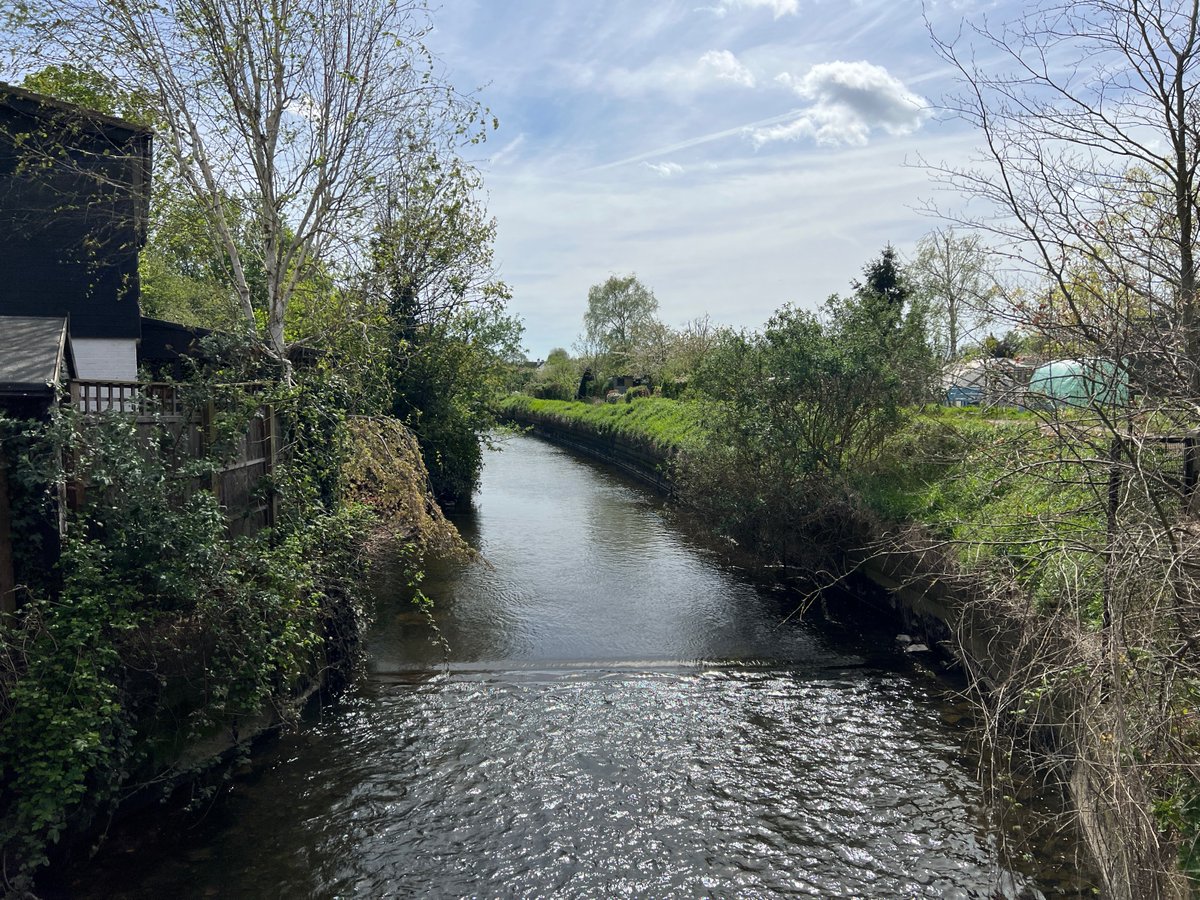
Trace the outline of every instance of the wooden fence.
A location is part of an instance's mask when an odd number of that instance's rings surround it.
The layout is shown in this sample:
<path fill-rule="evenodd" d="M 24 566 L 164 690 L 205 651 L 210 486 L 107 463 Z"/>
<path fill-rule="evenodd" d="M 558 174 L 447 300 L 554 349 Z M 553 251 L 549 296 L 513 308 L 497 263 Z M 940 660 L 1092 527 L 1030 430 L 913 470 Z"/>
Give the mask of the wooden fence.
<path fill-rule="evenodd" d="M 206 458 L 212 454 L 217 443 L 217 421 L 220 410 L 213 402 L 189 407 L 175 384 L 158 382 L 103 382 L 71 381 L 69 402 L 71 407 L 88 417 L 113 414 L 134 416 L 140 433 L 169 447 L 177 461 Z M 203 484 L 193 484 L 192 488 L 203 488 L 211 491 L 224 511 L 231 535 L 252 535 L 274 523 L 277 513 L 277 498 L 268 481 L 277 466 L 279 451 L 278 422 L 272 405 L 263 403 L 250 417 L 246 431 L 224 455 L 224 461 Z M 68 503 L 76 509 L 82 501 L 82 484 L 68 487 Z M 257 385 L 242 385 L 253 391 Z"/>

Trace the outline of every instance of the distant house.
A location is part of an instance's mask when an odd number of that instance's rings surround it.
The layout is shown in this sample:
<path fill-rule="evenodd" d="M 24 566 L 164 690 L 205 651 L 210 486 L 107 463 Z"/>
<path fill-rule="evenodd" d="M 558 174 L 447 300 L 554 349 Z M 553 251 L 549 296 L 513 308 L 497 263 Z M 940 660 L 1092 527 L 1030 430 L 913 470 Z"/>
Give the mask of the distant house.
<path fill-rule="evenodd" d="M 12 344 L 16 329 L 31 327 L 25 319 L 40 318 L 69 321 L 69 341 L 75 375 L 82 380 L 131 381 L 137 378 L 138 348 L 144 330 L 139 305 L 138 255 L 146 240 L 150 195 L 152 133 L 145 127 L 0 83 L 0 330 Z M 44 371 L 57 371 L 48 359 L 24 360 Z M 0 368 L 0 378 L 14 375 Z M 38 344 L 47 353 L 50 344 Z"/>

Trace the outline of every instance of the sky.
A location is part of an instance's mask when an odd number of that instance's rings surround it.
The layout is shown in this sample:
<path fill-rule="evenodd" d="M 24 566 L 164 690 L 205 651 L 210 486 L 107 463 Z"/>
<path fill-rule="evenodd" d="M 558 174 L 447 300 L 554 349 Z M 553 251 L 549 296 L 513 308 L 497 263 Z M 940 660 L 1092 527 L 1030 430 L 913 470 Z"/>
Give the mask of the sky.
<path fill-rule="evenodd" d="M 919 0 L 448 0 L 435 9 L 428 44 L 458 89 L 475 89 L 501 123 L 476 158 L 498 226 L 496 257 L 501 276 L 514 291 L 510 310 L 523 319 L 529 356 L 540 360 L 554 347 L 571 347 L 581 333 L 588 288 L 614 274 L 634 273 L 657 295 L 660 319 L 674 327 L 706 313 L 719 324 L 756 329 L 785 302 L 814 309 L 832 292 L 843 292 L 888 242 L 907 255 L 921 236 L 942 223 L 920 210 L 930 199 L 945 202 L 922 163 L 969 160 L 979 137 L 963 125 L 938 114 L 939 100 L 955 88 L 953 74 L 934 52 Z M 996 0 L 934 0 L 923 9 L 939 35 L 952 33 L 964 19 L 1004 15 Z"/>

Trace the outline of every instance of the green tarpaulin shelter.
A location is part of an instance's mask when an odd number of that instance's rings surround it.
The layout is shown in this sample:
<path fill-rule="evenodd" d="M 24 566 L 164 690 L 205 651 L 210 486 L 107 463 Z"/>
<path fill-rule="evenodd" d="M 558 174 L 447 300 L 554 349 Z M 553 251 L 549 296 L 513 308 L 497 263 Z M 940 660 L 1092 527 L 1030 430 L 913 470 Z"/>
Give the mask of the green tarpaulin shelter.
<path fill-rule="evenodd" d="M 1037 368 L 1030 379 L 1029 390 L 1030 394 L 1057 405 L 1088 406 L 1095 404 L 1113 406 L 1128 404 L 1129 397 L 1128 375 L 1111 360 L 1099 358 L 1053 361 Z"/>

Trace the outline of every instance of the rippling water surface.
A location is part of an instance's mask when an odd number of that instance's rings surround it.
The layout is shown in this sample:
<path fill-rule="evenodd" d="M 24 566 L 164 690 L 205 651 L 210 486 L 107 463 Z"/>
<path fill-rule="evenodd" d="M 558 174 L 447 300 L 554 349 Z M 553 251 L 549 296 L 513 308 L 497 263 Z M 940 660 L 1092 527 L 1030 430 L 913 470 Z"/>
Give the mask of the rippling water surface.
<path fill-rule="evenodd" d="M 424 588 L 435 603 L 436 634 L 384 568 L 379 576 L 380 615 L 371 644 L 370 678 L 355 693 L 273 748 L 198 820 L 163 826 L 153 838 L 135 821 L 114 838 L 104 856 L 72 880 L 78 896 L 349 897 L 411 896 L 632 897 L 1027 897 L 1064 887 L 1044 876 L 1054 859 L 1033 860 L 1019 873 L 1000 863 L 964 732 L 948 722 L 939 686 L 878 641 L 835 638 L 788 616 L 796 600 L 752 582 L 664 521 L 657 500 L 606 472 L 531 438 L 515 438 L 488 459 L 477 509 L 460 524 L 485 561 L 432 567 Z"/>

